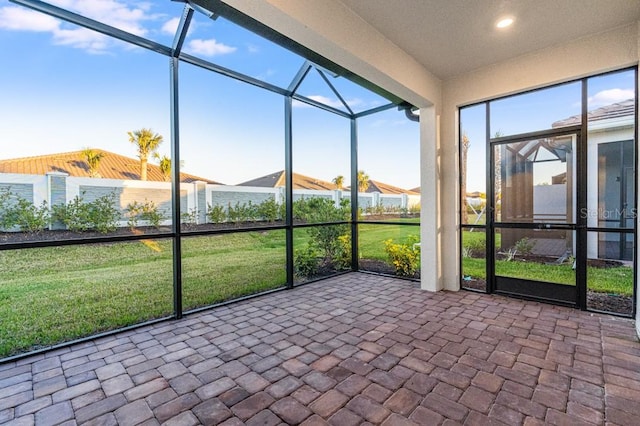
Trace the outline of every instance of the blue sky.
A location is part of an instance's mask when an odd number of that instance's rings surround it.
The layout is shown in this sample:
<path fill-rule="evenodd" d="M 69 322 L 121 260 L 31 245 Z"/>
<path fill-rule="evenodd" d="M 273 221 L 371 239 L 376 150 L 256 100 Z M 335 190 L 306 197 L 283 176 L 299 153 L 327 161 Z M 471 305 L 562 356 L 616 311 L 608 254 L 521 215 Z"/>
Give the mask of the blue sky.
<path fill-rule="evenodd" d="M 570 117 L 581 113 L 581 86 L 579 82 L 575 82 L 498 100 L 491 102 L 491 124 L 490 134 L 495 135 L 497 131 L 504 136 L 549 129 L 555 121 Z M 486 114 L 484 103 L 462 109 L 460 115 L 462 132 L 468 135 L 470 142 L 468 168 L 467 190 L 485 192 L 486 154 L 486 131 L 485 124 Z M 593 109 L 608 105 L 635 97 L 635 73 L 631 70 L 589 78 L 587 86 L 589 109 Z"/>
<path fill-rule="evenodd" d="M 165 137 L 159 153 L 169 155 L 169 61 L 167 57 L 126 44 L 2 0 L 0 4 L 0 46 L 7 61 L 0 69 L 0 115 L 1 159 L 73 151 L 92 146 L 135 158 L 135 149 L 128 141 L 127 132 L 148 126 Z M 284 169 L 283 97 L 182 63 L 180 67 L 181 155 L 184 171 L 226 183 L 233 184 Z M 304 59 L 222 19 L 214 21 L 197 12 L 184 46 L 186 52 L 223 66 L 286 88 Z M 419 127 L 394 110 L 360 120 L 360 165 L 373 179 L 407 188 L 419 186 Z M 327 180 L 340 174 L 349 178 L 349 122 L 335 115 L 296 103 L 294 110 L 294 171 Z M 170 1 L 94 0 L 51 0 L 53 4 L 165 45 L 170 45 L 184 4 Z M 331 79 L 354 111 L 366 110 L 387 103 L 384 99 L 345 80 Z M 298 92 L 337 107 L 337 99 L 318 75 L 311 75 Z"/>

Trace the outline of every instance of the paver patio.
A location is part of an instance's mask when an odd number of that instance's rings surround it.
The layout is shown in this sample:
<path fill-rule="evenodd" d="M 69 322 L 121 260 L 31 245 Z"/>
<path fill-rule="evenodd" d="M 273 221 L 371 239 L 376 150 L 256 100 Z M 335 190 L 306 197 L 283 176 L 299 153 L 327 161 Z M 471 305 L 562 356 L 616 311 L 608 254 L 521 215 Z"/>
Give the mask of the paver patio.
<path fill-rule="evenodd" d="M 360 273 L 351 273 L 288 291 L 273 294 L 151 326 L 17 361 L 0 365 L 0 423 L 49 425 L 56 424 L 134 425 L 257 424 L 353 425 L 366 423 L 392 425 L 415 424 L 527 424 L 579 424 L 638 425 L 640 421 L 640 349 L 633 321 L 554 306 L 467 292 L 427 293 L 406 281 Z"/>

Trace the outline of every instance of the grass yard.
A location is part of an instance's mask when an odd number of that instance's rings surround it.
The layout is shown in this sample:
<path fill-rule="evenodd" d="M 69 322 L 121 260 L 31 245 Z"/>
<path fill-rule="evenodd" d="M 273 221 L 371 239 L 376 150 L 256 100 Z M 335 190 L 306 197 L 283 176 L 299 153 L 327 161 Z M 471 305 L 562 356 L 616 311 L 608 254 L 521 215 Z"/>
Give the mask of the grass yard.
<path fill-rule="evenodd" d="M 549 282 L 554 282 L 569 285 L 575 285 L 575 273 L 570 264 L 556 265 L 551 265 L 535 262 L 525 262 L 515 259 L 511 261 L 496 260 L 496 274 L 503 276 Z M 602 268 L 587 266 L 587 288 L 591 291 L 627 296 L 633 296 L 633 268 L 625 266 Z M 462 275 L 486 280 L 486 262 L 484 258 L 474 257 L 463 257 L 462 264 Z M 472 231 L 474 232 L 464 231 L 462 236 L 463 240 L 463 247 L 475 247 L 484 251 L 485 243 L 485 237 L 484 232 Z M 496 244 L 498 247 L 500 234 L 496 234 Z"/>
<path fill-rule="evenodd" d="M 0 358 L 115 329 L 157 318 L 168 317 L 173 313 L 173 265 L 171 240 L 150 239 L 141 241 L 0 251 Z M 283 286 L 286 281 L 285 230 L 237 233 L 210 236 L 184 237 L 182 242 L 183 309 L 188 310 Z M 364 255 L 386 261 L 383 241 L 389 238 L 402 242 L 409 235 L 419 235 L 419 228 L 393 225 L 361 225 L 360 241 Z M 300 229 L 294 232 L 294 248 L 304 248 L 308 242 L 307 233 Z"/>
<path fill-rule="evenodd" d="M 112 243 L 99 245 L 68 246 L 10 251 L 0 251 L 0 274 L 3 278 L 0 287 L 0 358 L 89 335 L 171 315 L 173 310 L 172 259 L 172 246 L 170 240 L 147 240 L 139 242 Z M 185 310 L 283 286 L 286 280 L 285 269 L 284 231 L 269 231 L 185 238 L 183 242 L 183 304 Z"/>

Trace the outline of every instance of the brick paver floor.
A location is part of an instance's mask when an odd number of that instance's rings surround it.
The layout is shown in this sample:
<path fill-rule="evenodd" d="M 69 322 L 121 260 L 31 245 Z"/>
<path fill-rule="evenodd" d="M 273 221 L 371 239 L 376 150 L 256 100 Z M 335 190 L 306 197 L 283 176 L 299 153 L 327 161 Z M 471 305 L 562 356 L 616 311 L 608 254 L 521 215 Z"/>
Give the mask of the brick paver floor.
<path fill-rule="evenodd" d="M 0 365 L 0 423 L 51 425 L 56 424 L 129 425 L 142 424 L 193 425 L 198 424 L 251 425 L 303 424 L 308 425 L 504 424 L 511 425 L 640 424 L 640 348 L 632 321 L 537 303 L 464 292 L 427 293 L 416 288 L 411 282 L 359 273 L 353 273 L 189 316 L 181 320 L 154 325 L 14 362 Z"/>

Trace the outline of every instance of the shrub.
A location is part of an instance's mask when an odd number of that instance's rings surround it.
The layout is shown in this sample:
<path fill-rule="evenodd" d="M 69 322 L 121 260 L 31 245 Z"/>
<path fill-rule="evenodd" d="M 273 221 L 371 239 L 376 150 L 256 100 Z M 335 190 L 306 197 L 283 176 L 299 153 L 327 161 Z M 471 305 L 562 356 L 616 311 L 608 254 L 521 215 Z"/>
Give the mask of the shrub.
<path fill-rule="evenodd" d="M 526 255 L 531 254 L 532 250 L 535 245 L 535 243 L 531 241 L 528 237 L 523 237 L 523 238 L 517 241 L 514 245 L 515 250 L 522 255 Z"/>
<path fill-rule="evenodd" d="M 277 220 L 279 215 L 278 206 L 274 198 L 268 198 L 268 199 L 259 204 L 256 208 L 256 212 L 258 217 L 271 223 Z"/>
<path fill-rule="evenodd" d="M 410 277 L 414 276 L 417 271 L 419 266 L 420 248 L 414 244 L 418 242 L 418 237 L 414 236 L 409 236 L 405 243 L 399 244 L 390 239 L 385 241 L 385 250 L 393 266 L 395 267 L 397 275 Z"/>
<path fill-rule="evenodd" d="M 91 202 L 85 202 L 81 196 L 77 196 L 65 205 L 59 205 L 53 206 L 53 211 L 52 215 L 53 219 L 61 222 L 70 230 L 76 232 L 80 232 L 93 229 L 101 233 L 113 232 L 117 227 L 118 221 L 120 217 L 120 212 L 116 207 L 116 196 L 114 192 L 100 197 Z"/>
<path fill-rule="evenodd" d="M 214 205 L 208 204 L 208 208 L 207 215 L 209 221 L 213 223 L 222 223 L 226 220 L 226 215 L 224 207 L 220 205 Z"/>
<path fill-rule="evenodd" d="M 351 257 L 352 253 L 351 246 L 351 238 L 349 234 L 345 234 L 338 237 L 338 251 L 336 255 L 335 261 L 335 265 L 337 269 L 342 270 L 351 268 Z"/>
<path fill-rule="evenodd" d="M 486 237 L 483 235 L 482 237 L 471 239 L 465 242 L 463 246 L 463 252 L 466 250 L 468 257 L 484 257 L 485 252 L 486 248 Z"/>
<path fill-rule="evenodd" d="M 313 276 L 318 272 L 319 266 L 319 261 L 318 254 L 313 247 L 309 246 L 303 250 L 296 250 L 294 256 L 294 272 L 297 277 L 304 278 Z"/>
<path fill-rule="evenodd" d="M 190 210 L 181 214 L 181 223 L 187 225 L 195 225 L 197 220 L 198 211 L 194 208 L 195 209 L 188 209 Z"/>
<path fill-rule="evenodd" d="M 158 228 L 164 217 L 154 202 L 145 200 L 144 204 L 136 201 L 129 203 L 125 209 L 125 212 L 128 217 L 128 225 L 132 228 L 137 227 L 140 220 L 145 220 L 152 226 Z"/>
<path fill-rule="evenodd" d="M 30 232 L 38 232 L 48 227 L 51 217 L 50 210 L 45 200 L 40 206 L 36 206 L 31 202 L 17 195 L 8 192 L 1 194 L 0 204 L 2 207 L 2 216 L 0 219 L 0 227 L 6 229 L 10 229 L 17 226 L 21 231 Z M 15 203 L 10 203 L 11 198 L 15 199 Z"/>

